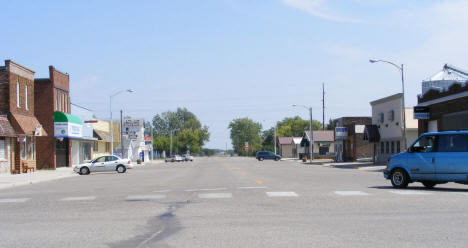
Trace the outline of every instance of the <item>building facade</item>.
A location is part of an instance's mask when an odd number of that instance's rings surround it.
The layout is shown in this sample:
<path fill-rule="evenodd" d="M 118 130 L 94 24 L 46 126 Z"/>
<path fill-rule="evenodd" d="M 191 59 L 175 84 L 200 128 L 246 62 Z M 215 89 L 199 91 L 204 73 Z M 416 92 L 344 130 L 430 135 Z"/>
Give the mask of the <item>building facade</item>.
<path fill-rule="evenodd" d="M 0 115 L 0 174 L 8 174 L 12 172 L 15 168 L 14 161 L 14 146 L 16 142 L 16 134 L 8 119 L 6 115 Z"/>
<path fill-rule="evenodd" d="M 278 140 L 279 148 L 279 152 L 282 158 L 292 158 L 293 156 L 293 137 L 279 137 Z"/>
<path fill-rule="evenodd" d="M 314 159 L 329 159 L 334 158 L 334 131 L 328 130 L 314 130 L 312 135 L 314 144 L 313 145 L 313 154 Z M 310 131 L 306 131 L 301 141 L 301 145 L 304 149 L 305 154 L 300 154 L 301 158 L 304 155 L 310 158 L 310 149 L 309 147 L 311 138 Z"/>
<path fill-rule="evenodd" d="M 372 125 L 374 125 L 378 131 L 380 138 L 376 144 L 375 151 L 376 161 L 382 163 L 386 162 L 388 158 L 404 150 L 405 140 L 404 141 L 403 114 L 402 110 L 403 102 L 403 93 L 399 93 L 384 98 L 373 101 L 370 104 L 372 108 Z M 405 108 L 406 122 L 406 141 L 409 147 L 418 137 L 418 126 L 417 122 L 413 117 L 413 108 Z"/>
<path fill-rule="evenodd" d="M 338 162 L 347 161 L 354 161 L 358 159 L 372 158 L 373 154 L 373 145 L 368 142 L 365 142 L 363 138 L 364 135 L 365 125 L 369 125 L 372 124 L 372 117 L 342 117 L 337 119 L 333 120 L 333 123 L 335 131 L 335 155 L 334 159 Z"/>
<path fill-rule="evenodd" d="M 427 132 L 457 130 L 468 130 L 468 81 L 466 81 L 468 77 L 468 73 L 458 69 L 458 74 L 461 74 L 466 77 L 457 76 L 456 81 L 449 77 L 442 78 L 444 82 L 450 82 L 447 87 L 427 90 L 422 92 L 422 94 L 418 96 L 418 105 L 414 107 L 414 117 L 418 119 L 419 124 L 418 133 L 421 134 Z"/>
<path fill-rule="evenodd" d="M 12 143 L 10 148 L 13 152 L 10 154 L 14 165 L 12 168 L 12 173 L 20 173 L 25 172 L 31 169 L 36 169 L 36 150 L 37 146 L 36 141 L 36 137 L 47 136 L 47 133 L 35 115 L 34 76 L 34 71 L 31 70 L 10 60 L 5 60 L 5 66 L 0 67 L 0 114 L 7 117 L 17 136 L 16 140 Z"/>
<path fill-rule="evenodd" d="M 150 155 L 151 147 L 145 144 L 144 133 L 144 119 L 136 118 L 124 118 L 122 125 L 122 145 L 117 147 L 116 149 L 122 156 L 131 160 L 132 161 L 137 161 L 139 158 L 142 162 L 150 160 Z"/>

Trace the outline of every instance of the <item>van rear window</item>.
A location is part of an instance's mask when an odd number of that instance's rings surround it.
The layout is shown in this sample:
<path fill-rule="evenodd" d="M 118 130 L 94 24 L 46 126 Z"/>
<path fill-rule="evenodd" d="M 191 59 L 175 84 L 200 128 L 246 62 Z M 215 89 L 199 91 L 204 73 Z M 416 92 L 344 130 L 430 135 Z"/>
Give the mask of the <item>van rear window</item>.
<path fill-rule="evenodd" d="M 452 135 L 441 135 L 439 136 L 439 140 L 438 151 L 441 152 L 468 152 L 468 135 L 456 134 Z"/>

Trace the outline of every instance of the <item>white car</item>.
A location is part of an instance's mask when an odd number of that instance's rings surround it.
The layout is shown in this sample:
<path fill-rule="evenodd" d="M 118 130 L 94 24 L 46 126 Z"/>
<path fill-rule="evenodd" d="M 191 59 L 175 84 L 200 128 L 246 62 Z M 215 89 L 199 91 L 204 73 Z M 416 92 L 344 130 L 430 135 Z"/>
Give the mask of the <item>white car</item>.
<path fill-rule="evenodd" d="M 122 159 L 117 156 L 113 155 L 105 155 L 107 156 L 102 156 L 95 159 L 89 162 L 85 163 L 75 166 L 73 170 L 81 175 L 86 175 L 92 172 L 115 171 L 119 173 L 124 173 L 127 169 L 131 169 L 133 166 L 129 159 Z"/>
<path fill-rule="evenodd" d="M 183 156 L 186 162 L 187 161 L 193 161 L 194 159 L 194 157 L 193 156 L 189 154 L 187 154 L 183 155 Z"/>

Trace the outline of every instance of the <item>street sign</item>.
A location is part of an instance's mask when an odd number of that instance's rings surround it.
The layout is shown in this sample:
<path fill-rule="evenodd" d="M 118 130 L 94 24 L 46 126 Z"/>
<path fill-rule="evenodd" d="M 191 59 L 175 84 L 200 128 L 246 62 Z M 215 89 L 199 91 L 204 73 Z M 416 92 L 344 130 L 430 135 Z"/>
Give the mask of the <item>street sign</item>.
<path fill-rule="evenodd" d="M 346 140 L 348 136 L 348 131 L 347 127 L 336 127 L 335 130 L 335 139 L 338 140 Z"/>
<path fill-rule="evenodd" d="M 247 151 L 250 149 L 247 147 L 245 147 L 244 150 Z"/>
<path fill-rule="evenodd" d="M 426 119 L 426 120 L 430 119 L 430 117 L 429 108 L 425 106 L 415 106 L 413 109 L 413 118 L 416 119 Z"/>

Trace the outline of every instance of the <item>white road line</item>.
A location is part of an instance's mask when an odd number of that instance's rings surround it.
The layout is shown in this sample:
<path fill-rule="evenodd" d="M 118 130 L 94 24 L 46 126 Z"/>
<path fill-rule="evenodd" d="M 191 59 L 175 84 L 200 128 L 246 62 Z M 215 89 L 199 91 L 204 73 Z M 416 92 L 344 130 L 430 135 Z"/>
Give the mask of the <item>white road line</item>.
<path fill-rule="evenodd" d="M 360 191 L 334 191 L 335 194 L 343 196 L 365 196 L 370 194 Z"/>
<path fill-rule="evenodd" d="M 85 196 L 81 197 L 66 197 L 59 200 L 61 201 L 92 201 L 96 199 L 96 197 L 94 196 Z"/>
<path fill-rule="evenodd" d="M 171 190 L 155 190 L 157 191 L 153 191 L 151 192 L 158 193 L 162 193 L 171 192 Z"/>
<path fill-rule="evenodd" d="M 223 190 L 227 190 L 227 188 L 213 188 L 211 189 L 199 189 L 199 191 L 216 191 Z"/>
<path fill-rule="evenodd" d="M 204 199 L 208 199 L 225 198 L 230 198 L 232 197 L 232 193 L 207 193 L 205 194 L 198 194 L 198 197 Z"/>
<path fill-rule="evenodd" d="M 429 195 L 433 193 L 429 192 L 420 191 L 408 190 L 402 190 L 398 191 L 392 190 L 394 191 L 388 191 L 395 194 L 404 195 Z"/>
<path fill-rule="evenodd" d="M 264 189 L 268 187 L 260 186 L 247 186 L 245 187 L 238 187 L 238 189 Z"/>
<path fill-rule="evenodd" d="M 129 196 L 125 199 L 128 201 L 146 201 L 153 200 L 162 199 L 166 198 L 166 195 L 158 194 L 154 194 L 152 195 L 137 195 Z"/>
<path fill-rule="evenodd" d="M 194 192 L 199 190 L 197 189 L 188 189 L 183 191 L 187 192 Z"/>
<path fill-rule="evenodd" d="M 266 192 L 267 196 L 270 197 L 296 197 L 299 195 L 294 192 Z"/>
<path fill-rule="evenodd" d="M 22 203 L 27 201 L 31 199 L 29 198 L 3 198 L 5 199 L 0 199 L 0 203 Z"/>

